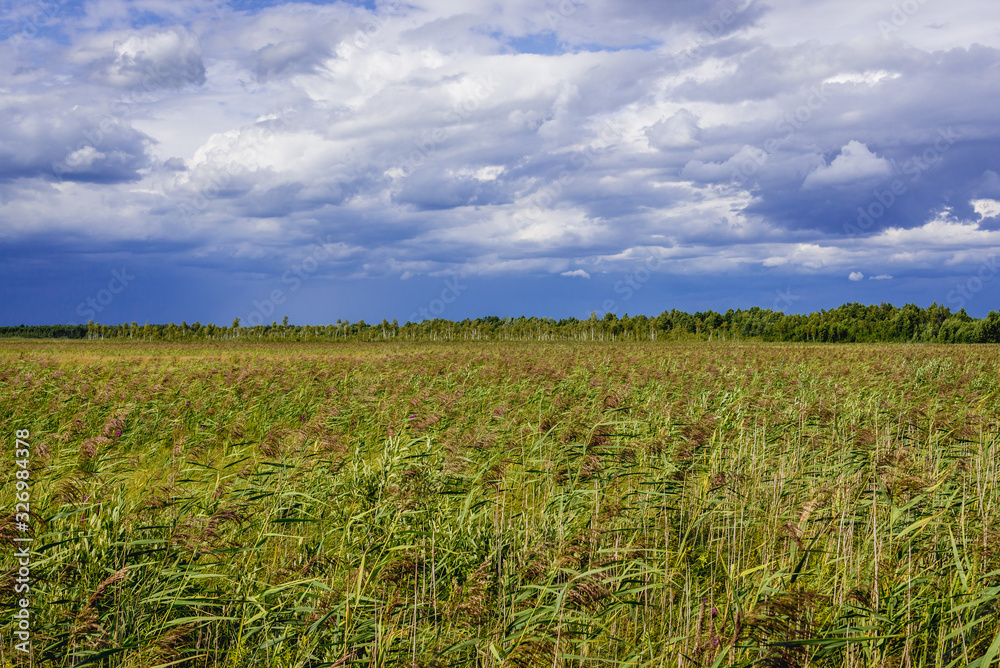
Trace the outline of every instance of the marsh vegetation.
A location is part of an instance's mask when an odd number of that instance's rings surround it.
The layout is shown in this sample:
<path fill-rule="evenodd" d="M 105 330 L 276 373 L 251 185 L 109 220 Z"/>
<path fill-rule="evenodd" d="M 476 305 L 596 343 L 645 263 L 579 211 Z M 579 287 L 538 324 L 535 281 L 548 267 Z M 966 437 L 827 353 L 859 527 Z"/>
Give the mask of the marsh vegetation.
<path fill-rule="evenodd" d="M 32 430 L 34 665 L 57 666 L 654 666 L 988 666 L 1000 647 L 999 351 L 993 346 L 824 346 L 749 344 L 456 343 L 446 344 L 201 344 L 10 341 L 0 347 L 0 425 L 4 434 Z M 13 607 L 12 501 L 5 512 L 2 592 Z M 13 489 L 9 454 L 2 489 Z M 7 644 L 0 653 L 13 666 L 18 659 Z"/>

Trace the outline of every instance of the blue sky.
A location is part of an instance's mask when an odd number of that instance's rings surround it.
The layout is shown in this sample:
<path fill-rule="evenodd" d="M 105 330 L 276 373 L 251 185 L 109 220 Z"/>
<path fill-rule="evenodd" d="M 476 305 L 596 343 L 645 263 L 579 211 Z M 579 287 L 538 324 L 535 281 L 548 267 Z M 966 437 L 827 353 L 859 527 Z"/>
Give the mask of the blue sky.
<path fill-rule="evenodd" d="M 1000 84 L 1000 7 L 989 1 L 790 0 L 526 2 L 289 3 L 246 0 L 59 0 L 1 4 L 0 38 L 0 324 L 156 322 L 268 322 L 286 315 L 295 323 L 499 315 L 571 316 L 760 307 L 803 313 L 849 302 L 942 304 L 980 316 L 1000 307 L 1000 125 L 995 100 Z"/>

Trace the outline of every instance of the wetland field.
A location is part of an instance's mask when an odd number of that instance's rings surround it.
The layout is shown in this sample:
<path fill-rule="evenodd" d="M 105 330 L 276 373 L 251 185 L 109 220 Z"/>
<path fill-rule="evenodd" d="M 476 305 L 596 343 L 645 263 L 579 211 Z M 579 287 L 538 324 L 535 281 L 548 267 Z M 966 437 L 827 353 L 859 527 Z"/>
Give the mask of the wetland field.
<path fill-rule="evenodd" d="M 1000 663 L 1000 347 L 994 345 L 524 342 L 426 343 L 197 343 L 7 340 L 0 343 L 0 431 L 3 435 L 0 666 L 113 667 L 525 666 L 832 667 L 840 668 L 988 666 Z M 29 595 L 30 653 L 17 650 L 20 600 Z M 15 593 L 22 576 L 18 538 L 31 538 L 29 590 Z M 20 492 L 29 493 L 27 518 L 17 504 Z"/>

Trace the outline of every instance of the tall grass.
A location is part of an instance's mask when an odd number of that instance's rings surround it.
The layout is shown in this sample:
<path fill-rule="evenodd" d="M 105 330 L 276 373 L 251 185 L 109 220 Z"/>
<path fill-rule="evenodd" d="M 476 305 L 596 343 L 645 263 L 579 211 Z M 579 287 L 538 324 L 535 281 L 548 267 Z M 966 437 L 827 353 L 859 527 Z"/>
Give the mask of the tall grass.
<path fill-rule="evenodd" d="M 361 346 L 258 345 L 238 347 L 9 343 L 0 348 L 0 428 L 32 430 L 35 523 L 33 648 L 35 665 L 58 666 L 679 666 L 986 666 L 996 664 L 1000 640 L 1000 533 L 998 525 L 997 350 L 992 347 L 519 344 Z M 3 561 L 5 606 L 13 607 L 13 480 L 8 456 L 3 483 L 8 504 Z M 3 663 L 23 666 L 9 643 L 0 648 Z"/>

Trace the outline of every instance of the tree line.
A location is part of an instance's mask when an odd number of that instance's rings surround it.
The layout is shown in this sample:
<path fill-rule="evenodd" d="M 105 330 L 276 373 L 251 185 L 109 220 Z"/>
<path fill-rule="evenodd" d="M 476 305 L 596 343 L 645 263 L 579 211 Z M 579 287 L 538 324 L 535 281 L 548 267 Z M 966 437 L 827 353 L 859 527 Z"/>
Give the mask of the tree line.
<path fill-rule="evenodd" d="M 752 340 L 782 342 L 893 342 L 1000 343 L 1000 312 L 992 311 L 984 318 L 972 318 L 963 309 L 955 313 L 935 303 L 925 309 L 910 303 L 900 308 L 890 304 L 867 305 L 853 303 L 808 314 L 790 314 L 758 308 L 688 313 L 673 309 L 655 316 L 608 313 L 599 318 L 593 312 L 589 319 L 493 316 L 455 321 L 438 318 L 400 324 L 395 320 L 369 324 L 362 320 L 352 323 L 344 319 L 328 325 L 291 325 L 287 318 L 269 325 L 243 326 L 237 318 L 228 326 L 194 324 L 103 324 L 0 327 L 0 337 L 95 339 L 125 339 L 157 341 L 246 340 L 253 341 L 462 341 L 475 340 L 508 341 L 545 340 L 558 341 L 581 340 L 620 341 L 679 340 Z"/>

